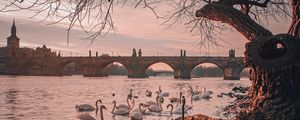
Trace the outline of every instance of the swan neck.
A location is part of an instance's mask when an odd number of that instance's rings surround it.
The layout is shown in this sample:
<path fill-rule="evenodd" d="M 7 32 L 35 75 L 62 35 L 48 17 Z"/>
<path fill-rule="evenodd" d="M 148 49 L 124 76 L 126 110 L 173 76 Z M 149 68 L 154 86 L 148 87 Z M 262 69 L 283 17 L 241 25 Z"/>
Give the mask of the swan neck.
<path fill-rule="evenodd" d="M 170 114 L 174 113 L 173 112 L 174 106 L 171 104 L 170 103 L 167 107 L 168 109 L 169 105 L 171 107 Z"/>
<path fill-rule="evenodd" d="M 135 102 L 133 99 L 132 104 L 131 108 L 129 105 L 129 111 L 133 110 Z"/>
<path fill-rule="evenodd" d="M 191 103 L 193 103 L 193 97 L 194 95 L 192 93 L 191 98 Z"/>
<path fill-rule="evenodd" d="M 98 99 L 95 104 L 96 108 L 97 111 L 98 109 L 98 101 L 99 103 Z"/>
<path fill-rule="evenodd" d="M 179 101 L 181 105 L 182 99 L 182 93 L 180 93 L 180 97 L 179 98 L 180 100 Z"/>
<path fill-rule="evenodd" d="M 161 103 L 161 99 L 159 99 L 159 106 L 161 109 L 162 111 L 163 109 Z"/>
<path fill-rule="evenodd" d="M 139 111 L 143 114 L 144 114 L 146 109 L 142 111 L 142 108 L 141 108 L 143 105 L 144 104 L 140 104 L 139 107 Z"/>
<path fill-rule="evenodd" d="M 75 107 L 76 110 L 79 110 L 79 108 L 77 104 Z"/>
<path fill-rule="evenodd" d="M 176 107 L 180 104 L 179 103 L 181 104 L 181 101 L 179 102 L 177 102 Z"/>
<path fill-rule="evenodd" d="M 129 102 L 129 98 L 127 98 L 127 104 L 130 110 L 131 106 Z"/>
<path fill-rule="evenodd" d="M 116 106 L 116 102 L 113 102 L 114 106 L 113 104 L 113 108 L 111 112 L 112 114 L 115 110 Z"/>
<path fill-rule="evenodd" d="M 100 107 L 100 114 L 101 120 L 104 120 L 103 115 L 103 107 Z"/>

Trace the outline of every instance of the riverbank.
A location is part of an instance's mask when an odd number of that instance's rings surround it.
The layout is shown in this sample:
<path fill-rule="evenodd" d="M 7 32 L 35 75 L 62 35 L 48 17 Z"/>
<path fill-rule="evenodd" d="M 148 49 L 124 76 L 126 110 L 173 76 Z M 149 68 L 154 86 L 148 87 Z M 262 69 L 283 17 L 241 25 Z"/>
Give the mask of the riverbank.
<path fill-rule="evenodd" d="M 248 96 L 249 90 L 250 92 L 250 87 L 248 87 L 238 86 L 231 89 L 233 90 L 227 93 L 222 93 L 217 96 L 220 97 L 227 96 L 232 98 L 236 98 L 236 100 L 232 102 L 221 111 L 220 112 L 220 116 L 224 116 L 227 118 L 224 120 L 230 119 L 234 119 L 239 115 L 241 111 L 243 112 L 247 110 L 250 104 L 250 100 L 252 99 Z M 212 117 L 205 115 L 199 114 L 195 114 L 197 115 L 190 116 L 186 115 L 185 120 L 223 120 L 223 119 Z M 178 118 L 174 119 L 176 120 L 182 120 L 181 116 Z"/>

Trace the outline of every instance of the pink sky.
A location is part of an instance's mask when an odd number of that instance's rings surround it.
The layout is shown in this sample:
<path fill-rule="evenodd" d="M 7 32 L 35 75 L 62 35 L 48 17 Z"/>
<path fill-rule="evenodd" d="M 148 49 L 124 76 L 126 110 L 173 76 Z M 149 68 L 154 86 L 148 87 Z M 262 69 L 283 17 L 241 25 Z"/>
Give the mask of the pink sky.
<path fill-rule="evenodd" d="M 80 39 L 88 36 L 81 30 L 75 28 L 71 33 L 70 43 L 67 47 L 67 38 L 66 29 L 68 25 L 64 23 L 53 25 L 47 25 L 44 23 L 38 22 L 41 18 L 27 19 L 31 16 L 25 12 L 0 13 L 0 46 L 6 46 L 6 39 L 10 34 L 10 27 L 15 16 L 17 28 L 17 34 L 21 40 L 20 41 L 21 47 L 26 47 L 35 48 L 44 44 L 56 51 L 62 51 L 63 55 L 66 56 L 74 55 L 84 56 L 88 54 L 88 50 L 92 50 L 95 55 L 95 51 L 99 51 L 100 54 L 109 54 L 125 56 L 131 55 L 132 48 L 142 49 L 143 55 L 148 56 L 164 55 L 171 56 L 179 56 L 181 48 L 187 51 L 187 55 L 200 56 L 205 56 L 209 53 L 210 56 L 228 56 L 228 50 L 232 48 L 237 50 L 236 51 L 237 56 L 243 56 L 245 42 L 247 42 L 243 36 L 242 36 L 234 30 L 232 31 L 224 32 L 222 38 L 231 44 L 224 44 L 224 47 L 215 47 L 208 49 L 203 48 L 199 49 L 197 46 L 198 36 L 192 36 L 185 27 L 179 26 L 173 29 L 165 29 L 165 26 L 161 26 L 162 20 L 158 20 L 149 10 L 140 8 L 136 9 L 129 7 L 123 7 L 125 8 L 115 10 L 113 15 L 117 29 L 114 34 L 110 34 L 104 38 L 98 37 L 91 46 L 87 47 L 89 45 L 89 41 Z M 290 22 L 283 22 L 277 23 L 270 20 L 268 27 L 274 34 L 281 33 L 286 33 Z"/>

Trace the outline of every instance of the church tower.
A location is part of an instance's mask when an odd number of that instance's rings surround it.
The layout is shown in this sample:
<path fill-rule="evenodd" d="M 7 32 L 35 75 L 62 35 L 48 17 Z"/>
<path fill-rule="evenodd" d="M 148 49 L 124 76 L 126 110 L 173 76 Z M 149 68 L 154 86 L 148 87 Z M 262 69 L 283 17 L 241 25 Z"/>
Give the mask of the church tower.
<path fill-rule="evenodd" d="M 18 49 L 19 47 L 19 40 L 21 40 L 17 37 L 16 33 L 15 18 L 13 21 L 13 24 L 11 28 L 11 37 L 10 35 L 7 39 L 7 47 L 9 48 L 13 48 Z"/>

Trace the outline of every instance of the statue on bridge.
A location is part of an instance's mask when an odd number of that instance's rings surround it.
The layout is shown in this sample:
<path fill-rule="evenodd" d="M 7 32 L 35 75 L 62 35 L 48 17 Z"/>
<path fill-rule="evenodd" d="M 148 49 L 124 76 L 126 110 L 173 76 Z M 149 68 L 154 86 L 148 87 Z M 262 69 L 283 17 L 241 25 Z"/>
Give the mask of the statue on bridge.
<path fill-rule="evenodd" d="M 59 50 L 58 57 L 61 57 L 61 51 L 60 52 Z"/>
<path fill-rule="evenodd" d="M 89 50 L 89 57 L 91 57 L 91 50 Z"/>
<path fill-rule="evenodd" d="M 142 52 L 140 48 L 138 52 L 138 57 L 141 57 L 142 56 Z"/>
<path fill-rule="evenodd" d="M 180 57 L 184 56 L 183 55 L 183 50 L 180 50 Z"/>
<path fill-rule="evenodd" d="M 229 57 L 235 57 L 235 51 L 236 50 L 233 49 L 229 50 Z"/>
<path fill-rule="evenodd" d="M 180 57 L 186 57 L 186 51 L 184 50 L 180 50 Z"/>
<path fill-rule="evenodd" d="M 136 57 L 137 56 L 136 49 L 134 47 L 133 50 L 132 57 Z"/>

